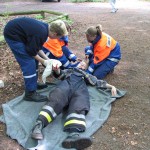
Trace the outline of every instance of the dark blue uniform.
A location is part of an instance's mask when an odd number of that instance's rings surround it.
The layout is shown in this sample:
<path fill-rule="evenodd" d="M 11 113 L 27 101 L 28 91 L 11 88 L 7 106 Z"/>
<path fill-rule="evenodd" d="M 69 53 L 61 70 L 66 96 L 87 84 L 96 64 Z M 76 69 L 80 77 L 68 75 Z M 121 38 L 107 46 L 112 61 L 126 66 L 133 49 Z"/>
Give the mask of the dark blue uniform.
<path fill-rule="evenodd" d="M 106 88 L 106 82 L 101 80 L 97 80 L 97 78 L 87 73 L 80 69 L 76 68 L 71 68 L 73 69 L 68 69 L 61 71 L 59 77 L 62 81 L 58 84 L 54 90 L 50 92 L 49 97 L 49 101 L 43 107 L 39 114 L 38 119 L 42 121 L 45 127 L 56 118 L 56 116 L 60 114 L 63 110 L 65 108 L 67 108 L 67 115 L 66 120 L 64 124 L 64 131 L 70 132 L 72 129 L 76 129 L 79 133 L 85 131 L 86 127 L 85 115 L 89 112 L 90 109 L 89 94 L 86 83 L 87 84 L 94 85 L 98 88 Z"/>
<path fill-rule="evenodd" d="M 25 89 L 28 91 L 35 91 L 37 87 L 37 76 L 38 62 L 31 56 L 36 56 L 38 52 L 42 47 L 48 36 L 48 24 L 34 19 L 33 18 L 21 17 L 22 18 L 17 18 L 12 20 L 7 23 L 4 29 L 4 36 L 6 41 L 13 53 L 22 70 L 25 83 Z"/>

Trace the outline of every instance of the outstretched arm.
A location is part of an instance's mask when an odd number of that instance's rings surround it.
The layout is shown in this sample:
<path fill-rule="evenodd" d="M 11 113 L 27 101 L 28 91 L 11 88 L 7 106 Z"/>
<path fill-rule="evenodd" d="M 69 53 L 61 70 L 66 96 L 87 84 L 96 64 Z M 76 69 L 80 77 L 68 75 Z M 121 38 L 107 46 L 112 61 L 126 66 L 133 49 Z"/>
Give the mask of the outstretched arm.
<path fill-rule="evenodd" d="M 112 96 L 115 96 L 117 94 L 117 90 L 115 86 L 108 84 L 106 81 L 102 80 L 97 80 L 96 83 L 97 88 L 106 88 L 111 89 Z"/>
<path fill-rule="evenodd" d="M 106 86 L 106 87 L 111 89 L 112 96 L 116 96 L 117 95 L 117 91 L 116 87 L 107 83 Z"/>

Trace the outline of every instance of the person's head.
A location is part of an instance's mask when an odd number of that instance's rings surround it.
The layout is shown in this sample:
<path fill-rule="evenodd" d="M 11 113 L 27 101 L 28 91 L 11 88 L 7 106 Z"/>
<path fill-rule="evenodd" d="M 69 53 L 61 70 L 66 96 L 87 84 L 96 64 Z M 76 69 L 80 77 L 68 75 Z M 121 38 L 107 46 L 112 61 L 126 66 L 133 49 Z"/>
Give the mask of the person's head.
<path fill-rule="evenodd" d="M 60 38 L 63 36 L 69 35 L 68 34 L 68 33 L 65 23 L 61 20 L 57 20 L 52 22 L 51 23 L 49 27 L 49 36 L 51 39 L 55 39 Z"/>
<path fill-rule="evenodd" d="M 88 66 L 86 62 L 82 61 L 77 65 L 77 68 L 79 68 L 83 70 L 86 70 Z"/>
<path fill-rule="evenodd" d="M 101 36 L 102 34 L 102 26 L 100 25 L 96 25 L 98 26 L 92 26 L 87 29 L 85 33 L 86 35 L 87 41 L 90 43 L 95 40 L 95 39 L 97 36 Z"/>

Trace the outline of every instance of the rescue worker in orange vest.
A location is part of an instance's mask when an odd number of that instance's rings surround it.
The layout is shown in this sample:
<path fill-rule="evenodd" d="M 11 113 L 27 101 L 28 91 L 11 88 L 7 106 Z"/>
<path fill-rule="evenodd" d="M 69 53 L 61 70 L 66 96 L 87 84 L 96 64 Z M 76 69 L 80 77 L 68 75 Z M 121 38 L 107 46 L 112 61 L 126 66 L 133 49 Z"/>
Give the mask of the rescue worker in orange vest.
<path fill-rule="evenodd" d="M 93 26 L 89 27 L 86 31 L 86 35 L 87 41 L 92 45 L 85 48 L 85 55 L 86 59 L 89 59 L 89 66 L 87 70 L 85 71 L 95 76 L 99 79 L 103 79 L 109 73 L 114 71 L 114 67 L 118 64 L 120 59 L 121 59 L 121 51 L 119 43 L 116 41 L 109 35 L 103 32 L 102 31 L 102 26 L 100 25 L 96 25 L 98 26 Z"/>
<path fill-rule="evenodd" d="M 72 67 L 76 67 L 79 63 L 77 60 L 77 56 L 74 54 L 73 53 L 68 47 L 68 36 L 64 36 L 59 39 L 52 39 L 48 38 L 46 42 L 44 44 L 42 49 L 44 52 L 49 58 L 59 60 L 62 64 L 61 69 L 64 69 Z M 69 24 L 65 21 L 64 22 L 68 31 L 68 33 L 71 32 L 71 28 Z"/>

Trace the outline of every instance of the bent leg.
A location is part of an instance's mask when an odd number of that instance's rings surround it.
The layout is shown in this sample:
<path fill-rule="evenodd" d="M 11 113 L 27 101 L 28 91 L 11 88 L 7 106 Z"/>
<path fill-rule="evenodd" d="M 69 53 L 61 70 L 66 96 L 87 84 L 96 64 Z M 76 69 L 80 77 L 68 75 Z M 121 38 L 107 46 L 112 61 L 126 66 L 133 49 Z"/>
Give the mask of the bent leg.
<path fill-rule="evenodd" d="M 105 62 L 98 67 L 97 68 L 96 70 L 95 68 L 95 72 L 94 70 L 93 75 L 97 77 L 98 79 L 102 79 L 106 77 L 107 75 L 108 74 L 114 70 L 114 68 L 118 63 L 108 60 L 105 61 Z"/>
<path fill-rule="evenodd" d="M 49 96 L 49 100 L 42 108 L 42 109 L 39 114 L 35 124 L 32 130 L 31 137 L 38 140 L 42 140 L 43 138 L 42 129 L 45 127 L 55 119 L 57 115 L 61 113 L 63 109 L 68 103 L 68 99 L 69 87 L 68 83 L 64 80 L 54 89 L 50 92 Z M 62 88 L 64 89 L 66 90 L 62 90 Z"/>
<path fill-rule="evenodd" d="M 49 101 L 42 107 L 42 109 L 39 114 L 38 119 L 39 120 L 41 120 L 43 122 L 44 126 L 45 127 L 56 118 L 57 115 L 60 114 L 65 106 L 68 105 L 68 98 L 69 90 L 69 86 L 66 80 L 63 81 L 54 89 L 49 93 L 49 99 L 48 97 Z"/>

